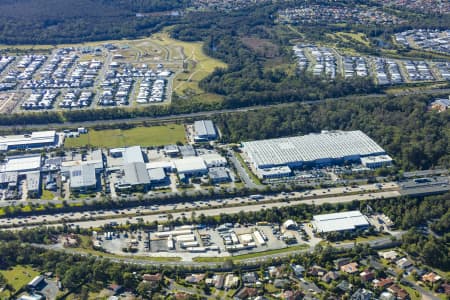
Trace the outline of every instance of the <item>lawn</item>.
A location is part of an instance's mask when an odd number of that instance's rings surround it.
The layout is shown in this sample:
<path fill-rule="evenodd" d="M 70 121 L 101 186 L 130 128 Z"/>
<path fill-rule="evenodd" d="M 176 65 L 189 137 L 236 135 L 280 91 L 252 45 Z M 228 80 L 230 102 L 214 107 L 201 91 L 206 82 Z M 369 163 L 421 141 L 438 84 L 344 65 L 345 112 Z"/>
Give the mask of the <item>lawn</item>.
<path fill-rule="evenodd" d="M 151 146 L 160 146 L 180 142 L 184 143 L 186 140 L 184 128 L 182 125 L 173 124 L 165 126 L 140 127 L 124 130 L 118 129 L 98 130 L 90 130 L 87 134 L 83 134 L 76 138 L 66 138 L 64 144 L 66 148 L 72 148 L 85 146 L 89 145 L 95 147 L 104 147 L 108 148 L 140 145 L 144 147 Z"/>
<path fill-rule="evenodd" d="M 181 47 L 185 57 L 185 61 L 187 61 L 187 69 L 185 72 L 181 72 L 174 78 L 173 90 L 182 94 L 204 94 L 204 92 L 199 88 L 198 83 L 204 78 L 213 72 L 215 68 L 225 68 L 228 66 L 219 60 L 210 57 L 205 54 L 202 49 L 203 43 L 201 42 L 184 42 L 170 38 L 167 32 L 158 33 L 151 36 L 151 40 L 157 44 L 170 47 L 170 49 Z"/>
<path fill-rule="evenodd" d="M 263 256 L 270 255 L 274 255 L 283 253 L 290 252 L 307 249 L 308 247 L 307 245 L 303 244 L 299 245 L 298 245 L 290 247 L 278 249 L 264 251 L 251 253 L 229 257 L 197 257 L 193 258 L 193 261 L 198 262 L 223 262 L 227 260 L 239 261 L 242 260 L 256 258 Z"/>
<path fill-rule="evenodd" d="M 181 260 L 181 257 L 157 257 L 137 255 L 119 255 L 108 253 L 103 252 L 87 248 L 83 248 L 79 247 L 80 248 L 73 248 L 74 251 L 78 253 L 83 253 L 90 254 L 101 257 L 109 258 L 124 259 L 128 258 L 129 259 L 133 259 L 150 261 L 161 262 L 176 262 Z M 86 241 L 82 241 L 82 246 L 86 246 Z"/>
<path fill-rule="evenodd" d="M 19 265 L 9 270 L 0 270 L 0 272 L 13 287 L 16 292 L 23 287 L 40 273 L 36 271 L 31 268 L 32 267 Z M 8 292 L 0 293 L 0 298 L 4 300 Z"/>

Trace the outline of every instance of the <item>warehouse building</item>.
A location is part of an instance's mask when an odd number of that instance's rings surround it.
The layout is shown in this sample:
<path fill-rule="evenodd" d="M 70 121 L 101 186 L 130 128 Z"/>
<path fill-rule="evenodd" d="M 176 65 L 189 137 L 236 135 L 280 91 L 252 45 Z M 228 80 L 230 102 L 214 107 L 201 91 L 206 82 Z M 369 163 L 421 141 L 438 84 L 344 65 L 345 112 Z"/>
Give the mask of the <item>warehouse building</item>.
<path fill-rule="evenodd" d="M 98 181 L 97 176 L 95 165 L 91 164 L 83 164 L 79 165 L 75 165 L 65 168 L 63 173 L 70 178 L 70 189 L 73 191 L 82 192 L 84 193 L 96 190 Z"/>
<path fill-rule="evenodd" d="M 35 171 L 37 172 L 33 172 L 27 173 L 26 177 L 26 181 L 28 197 L 33 198 L 39 198 L 41 194 L 41 175 L 40 171 Z"/>
<path fill-rule="evenodd" d="M 227 182 L 231 181 L 231 179 L 227 170 L 225 167 L 214 167 L 209 169 L 209 176 L 212 183 L 215 184 Z"/>
<path fill-rule="evenodd" d="M 359 230 L 363 230 L 369 227 L 369 223 L 367 217 L 363 215 L 360 211 L 347 211 L 349 212 L 344 212 L 328 214 L 314 216 L 312 222 L 313 227 L 317 233 L 321 234 L 325 234 L 333 232 L 354 231 Z"/>
<path fill-rule="evenodd" d="M 123 155 L 123 159 L 125 164 L 129 163 L 133 163 L 138 162 L 144 163 L 144 158 L 141 147 L 139 146 L 131 146 L 133 147 L 128 147 L 124 149 Z"/>
<path fill-rule="evenodd" d="M 123 170 L 124 174 L 120 182 L 117 186 L 117 188 L 122 189 L 141 189 L 146 190 L 149 186 L 150 182 L 150 178 L 144 162 L 134 162 L 132 163 L 128 163 L 123 166 Z"/>
<path fill-rule="evenodd" d="M 57 147 L 59 144 L 59 140 L 58 136 L 54 130 L 52 131 L 47 131 L 33 132 L 30 134 L 20 135 L 0 136 L 0 151 L 7 151 L 21 149 L 29 149 L 51 147 Z"/>
<path fill-rule="evenodd" d="M 353 162 L 360 163 L 362 157 L 386 155 L 386 151 L 361 131 L 324 131 L 319 134 L 310 134 L 302 136 L 255 141 L 242 143 L 242 148 L 256 169 L 266 169 L 276 167 L 287 166 L 291 168 L 296 168 L 304 166 L 318 166 L 338 164 L 349 162 Z"/>
<path fill-rule="evenodd" d="M 169 178 L 166 174 L 165 170 L 162 168 L 154 168 L 148 170 L 148 174 L 150 179 L 150 183 L 153 185 L 165 185 L 170 184 L 170 182 Z"/>
<path fill-rule="evenodd" d="M 201 157 L 189 157 L 181 159 L 173 160 L 176 169 L 179 175 L 192 176 L 200 176 L 204 175 L 208 173 L 208 170 L 206 165 L 204 161 Z"/>
<path fill-rule="evenodd" d="M 200 121 L 196 121 L 194 124 L 194 141 L 197 142 L 203 142 L 217 139 L 218 135 L 215 127 L 212 121 L 210 120 L 202 120 Z"/>
<path fill-rule="evenodd" d="M 5 163 L 0 166 L 0 172 L 17 172 L 21 175 L 27 172 L 40 170 L 42 163 L 42 159 L 40 154 L 31 154 L 33 155 L 16 156 L 8 157 Z"/>

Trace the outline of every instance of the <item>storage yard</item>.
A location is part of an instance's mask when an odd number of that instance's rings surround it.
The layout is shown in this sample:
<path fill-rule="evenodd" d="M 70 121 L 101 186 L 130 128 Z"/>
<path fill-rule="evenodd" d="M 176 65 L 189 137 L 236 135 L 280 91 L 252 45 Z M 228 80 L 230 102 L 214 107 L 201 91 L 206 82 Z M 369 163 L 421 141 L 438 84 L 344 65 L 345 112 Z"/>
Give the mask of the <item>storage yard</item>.
<path fill-rule="evenodd" d="M 310 72 L 315 76 L 325 76 L 333 79 L 337 76 L 341 76 L 345 78 L 364 77 L 372 78 L 376 84 L 382 85 L 418 82 L 431 82 L 445 80 L 450 80 L 450 64 L 446 62 L 421 61 L 413 60 L 384 58 L 380 57 L 358 56 L 354 55 L 350 56 L 335 49 L 308 44 L 299 44 L 293 47 L 293 51 L 296 58 L 299 70 Z"/>

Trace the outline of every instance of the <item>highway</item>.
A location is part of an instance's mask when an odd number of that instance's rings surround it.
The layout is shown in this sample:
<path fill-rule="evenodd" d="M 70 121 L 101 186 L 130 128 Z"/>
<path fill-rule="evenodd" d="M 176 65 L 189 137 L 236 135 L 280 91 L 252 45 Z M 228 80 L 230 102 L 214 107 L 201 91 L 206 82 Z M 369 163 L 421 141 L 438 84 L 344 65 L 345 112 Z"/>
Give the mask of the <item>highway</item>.
<path fill-rule="evenodd" d="M 58 213 L 50 215 L 33 215 L 26 217 L 0 218 L 0 226 L 18 229 L 44 223 L 55 226 L 65 223 L 73 224 L 82 228 L 99 227 L 111 222 L 124 223 L 137 223 L 140 218 L 144 221 L 165 221 L 170 213 L 174 219 L 185 217 L 190 218 L 193 211 L 197 215 L 214 216 L 223 213 L 233 214 L 242 211 L 248 212 L 277 207 L 283 207 L 301 204 L 311 204 L 320 205 L 324 203 L 339 203 L 381 198 L 391 198 L 399 196 L 398 186 L 393 182 L 384 184 L 385 190 L 379 190 L 372 185 L 366 185 L 358 187 L 341 187 L 300 192 L 282 193 L 266 196 L 261 200 L 254 200 L 249 197 L 237 197 L 205 201 L 197 201 L 146 207 L 139 207 L 124 209 L 118 209 L 63 213 Z"/>

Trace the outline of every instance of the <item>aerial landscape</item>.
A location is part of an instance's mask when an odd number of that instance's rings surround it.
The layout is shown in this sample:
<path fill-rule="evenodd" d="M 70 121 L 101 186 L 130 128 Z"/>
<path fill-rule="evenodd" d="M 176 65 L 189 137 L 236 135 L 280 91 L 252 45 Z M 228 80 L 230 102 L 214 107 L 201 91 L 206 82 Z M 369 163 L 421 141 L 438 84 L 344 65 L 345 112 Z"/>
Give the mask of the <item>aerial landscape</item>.
<path fill-rule="evenodd" d="M 1 0 L 0 13 L 0 299 L 39 300 L 229 299 L 388 300 L 450 300 L 450 1 L 435 0 Z"/>

